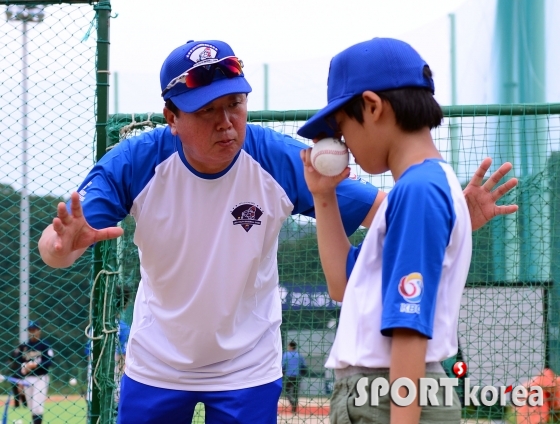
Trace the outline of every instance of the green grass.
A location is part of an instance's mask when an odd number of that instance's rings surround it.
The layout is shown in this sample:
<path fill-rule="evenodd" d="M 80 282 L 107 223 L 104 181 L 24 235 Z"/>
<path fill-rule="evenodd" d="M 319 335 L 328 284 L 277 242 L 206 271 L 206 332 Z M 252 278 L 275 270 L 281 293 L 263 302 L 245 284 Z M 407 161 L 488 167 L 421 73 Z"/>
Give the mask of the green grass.
<path fill-rule="evenodd" d="M 51 424 L 85 424 L 87 420 L 86 417 L 86 404 L 85 400 L 81 399 L 76 401 L 66 400 L 58 402 L 46 402 L 45 405 L 44 422 Z M 11 424 L 20 419 L 22 424 L 31 424 L 31 413 L 29 409 L 22 407 L 15 409 L 10 406 L 7 423 Z"/>
<path fill-rule="evenodd" d="M 196 406 L 193 418 L 192 424 L 204 424 L 204 418 L 205 416 L 204 405 L 200 403 L 196 405 Z"/>
<path fill-rule="evenodd" d="M 44 422 L 50 424 L 86 424 L 87 420 L 87 408 L 85 400 L 81 399 L 76 401 L 66 400 L 58 402 L 46 402 L 45 407 Z M 12 424 L 17 420 L 21 420 L 21 424 L 31 424 L 31 413 L 28 408 L 21 407 L 16 409 L 10 406 L 7 423 Z M 198 404 L 196 408 L 192 423 L 195 424 L 204 424 L 204 405 Z M 3 407 L 0 416 L 4 413 Z"/>

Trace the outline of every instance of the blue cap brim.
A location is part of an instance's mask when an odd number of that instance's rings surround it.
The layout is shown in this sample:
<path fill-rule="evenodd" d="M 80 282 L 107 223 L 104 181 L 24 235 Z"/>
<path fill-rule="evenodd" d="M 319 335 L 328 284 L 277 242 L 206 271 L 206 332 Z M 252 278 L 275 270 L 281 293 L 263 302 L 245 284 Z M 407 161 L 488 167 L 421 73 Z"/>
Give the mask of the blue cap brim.
<path fill-rule="evenodd" d="M 218 98 L 226 95 L 244 93 L 250 93 L 252 88 L 244 77 L 236 77 L 229 79 L 225 78 L 223 79 L 215 80 L 209 85 L 190 90 L 186 92 L 170 97 L 173 102 L 181 111 L 189 113 L 195 112 L 207 104 Z"/>
<path fill-rule="evenodd" d="M 327 119 L 348 101 L 354 96 L 347 96 L 335 100 L 331 102 L 324 108 L 320 110 L 305 123 L 297 132 L 298 135 L 310 139 L 317 138 L 321 133 L 328 137 L 333 137 L 334 135 L 335 129 L 332 124 L 330 126 Z"/>

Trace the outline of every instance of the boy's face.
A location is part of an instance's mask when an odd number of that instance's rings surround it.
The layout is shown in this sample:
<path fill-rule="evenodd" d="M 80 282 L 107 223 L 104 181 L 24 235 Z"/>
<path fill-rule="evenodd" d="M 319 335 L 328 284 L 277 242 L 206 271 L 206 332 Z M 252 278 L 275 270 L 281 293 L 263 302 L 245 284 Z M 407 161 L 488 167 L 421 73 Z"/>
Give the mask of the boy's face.
<path fill-rule="evenodd" d="M 388 145 L 385 141 L 384 131 L 383 126 L 377 117 L 375 110 L 381 106 L 381 99 L 375 95 L 379 102 L 367 98 L 370 96 L 364 96 L 365 106 L 363 113 L 364 121 L 361 125 L 356 119 L 350 117 L 342 110 L 335 112 L 335 119 L 339 130 L 342 135 L 347 146 L 354 157 L 357 164 L 366 172 L 373 174 L 379 174 L 388 171 L 387 157 L 388 155 Z"/>

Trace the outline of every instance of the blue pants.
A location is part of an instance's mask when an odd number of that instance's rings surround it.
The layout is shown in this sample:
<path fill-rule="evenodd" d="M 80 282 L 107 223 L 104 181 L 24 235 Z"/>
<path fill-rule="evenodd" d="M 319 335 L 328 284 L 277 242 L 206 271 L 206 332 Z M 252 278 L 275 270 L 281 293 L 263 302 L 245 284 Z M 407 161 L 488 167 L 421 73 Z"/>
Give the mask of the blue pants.
<path fill-rule="evenodd" d="M 162 423 L 185 424 L 191 424 L 196 404 L 200 402 L 205 405 L 205 424 L 277 424 L 277 408 L 282 386 L 282 379 L 263 385 L 246 389 L 205 392 L 176 390 L 159 388 L 143 384 L 131 379 L 126 374 L 122 377 L 118 417 L 117 424 L 158 424 Z"/>

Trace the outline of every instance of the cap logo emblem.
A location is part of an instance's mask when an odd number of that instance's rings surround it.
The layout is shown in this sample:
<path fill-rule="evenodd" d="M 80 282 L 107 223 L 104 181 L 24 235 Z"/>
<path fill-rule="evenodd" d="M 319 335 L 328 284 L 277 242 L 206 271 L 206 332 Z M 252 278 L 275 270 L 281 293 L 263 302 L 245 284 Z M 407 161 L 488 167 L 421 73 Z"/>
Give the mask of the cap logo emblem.
<path fill-rule="evenodd" d="M 213 63 L 218 53 L 218 49 L 214 46 L 209 44 L 199 44 L 194 47 L 187 53 L 186 57 L 193 62 L 201 64 L 205 62 Z"/>

